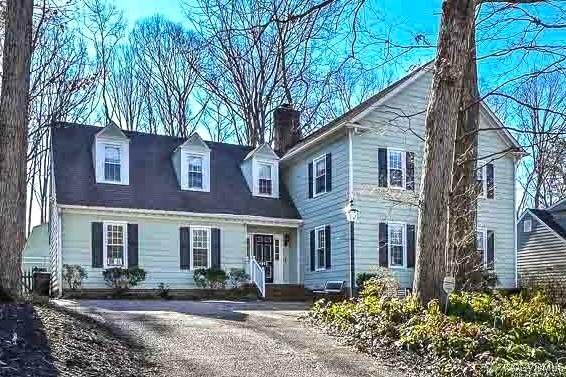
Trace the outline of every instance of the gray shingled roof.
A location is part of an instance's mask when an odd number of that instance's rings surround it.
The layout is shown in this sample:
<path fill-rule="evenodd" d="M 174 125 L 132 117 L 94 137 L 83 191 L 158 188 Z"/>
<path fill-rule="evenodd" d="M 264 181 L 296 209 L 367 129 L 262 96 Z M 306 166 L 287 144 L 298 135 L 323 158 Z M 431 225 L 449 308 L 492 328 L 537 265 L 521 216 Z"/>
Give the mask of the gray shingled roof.
<path fill-rule="evenodd" d="M 564 220 L 563 216 L 557 216 L 556 212 L 558 211 L 543 209 L 529 209 L 537 218 L 543 222 L 555 232 L 563 238 L 566 239 L 566 223 Z"/>
<path fill-rule="evenodd" d="M 211 150 L 211 189 L 209 193 L 204 192 L 182 191 L 178 183 L 171 160 L 172 152 L 187 139 L 125 131 L 126 136 L 130 139 L 130 185 L 96 184 L 92 156 L 92 147 L 94 135 L 102 129 L 97 127 L 64 123 L 58 123 L 53 127 L 52 141 L 57 202 L 61 204 L 87 206 L 191 212 L 201 213 L 246 215 L 290 219 L 301 219 L 283 184 L 280 186 L 280 199 L 255 197 L 251 193 L 239 165 L 252 148 L 230 144 L 207 142 Z"/>

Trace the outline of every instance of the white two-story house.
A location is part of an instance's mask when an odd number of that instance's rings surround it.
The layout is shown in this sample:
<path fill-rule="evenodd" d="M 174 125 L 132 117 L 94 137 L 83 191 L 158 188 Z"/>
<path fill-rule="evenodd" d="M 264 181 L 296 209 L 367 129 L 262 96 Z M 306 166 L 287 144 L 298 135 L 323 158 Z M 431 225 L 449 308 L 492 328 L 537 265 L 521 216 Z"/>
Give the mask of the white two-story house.
<path fill-rule="evenodd" d="M 404 288 L 411 288 L 414 268 L 417 211 L 414 205 L 420 182 L 426 107 L 432 76 L 428 65 L 418 69 L 305 138 L 297 138 L 298 112 L 284 106 L 275 110 L 274 118 L 275 142 L 273 148 L 267 143 L 256 148 L 204 141 L 196 134 L 186 139 L 123 131 L 111 124 L 104 128 L 61 123 L 52 129 L 53 170 L 50 232 L 51 266 L 54 293 L 63 294 L 65 288 L 61 274 L 62 264 L 79 264 L 89 272 L 82 288 L 94 290 L 106 288 L 101 274 L 105 268 L 141 266 L 148 274 L 140 289 L 154 289 L 162 282 L 174 289 L 195 289 L 191 272 L 197 268 L 245 268 L 252 272 L 263 295 L 269 296 L 270 287 L 316 288 L 331 280 L 344 281 L 348 287 L 352 276 L 376 266 L 392 268 Z M 478 250 L 497 274 L 502 287 L 516 287 L 515 170 L 523 150 L 488 107 L 481 105 L 480 128 L 490 129 L 479 134 L 479 153 L 482 169 L 478 178 L 483 187 L 478 206 Z M 351 199 L 359 211 L 352 246 L 350 226 L 343 210 Z"/>

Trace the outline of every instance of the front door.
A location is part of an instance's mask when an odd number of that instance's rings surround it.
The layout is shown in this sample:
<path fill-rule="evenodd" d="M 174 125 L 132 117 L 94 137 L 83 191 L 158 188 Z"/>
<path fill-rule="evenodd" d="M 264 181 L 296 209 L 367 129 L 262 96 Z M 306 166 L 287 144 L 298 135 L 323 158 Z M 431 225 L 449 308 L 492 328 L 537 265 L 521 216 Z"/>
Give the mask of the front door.
<path fill-rule="evenodd" d="M 265 279 L 266 283 L 273 283 L 273 243 L 274 243 L 272 235 L 260 235 L 256 234 L 254 237 L 254 256 L 259 265 L 265 268 Z"/>

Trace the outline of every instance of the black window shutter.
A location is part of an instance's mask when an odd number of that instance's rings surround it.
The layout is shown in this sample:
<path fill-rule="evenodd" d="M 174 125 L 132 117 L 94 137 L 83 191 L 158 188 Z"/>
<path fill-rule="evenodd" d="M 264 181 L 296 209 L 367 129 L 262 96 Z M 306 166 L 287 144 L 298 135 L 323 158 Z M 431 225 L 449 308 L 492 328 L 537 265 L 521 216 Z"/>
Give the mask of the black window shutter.
<path fill-rule="evenodd" d="M 138 224 L 128 224 L 128 230 L 127 228 L 128 236 L 128 248 L 127 252 L 128 256 L 128 268 L 133 267 L 137 267 L 139 262 L 138 229 Z"/>
<path fill-rule="evenodd" d="M 331 267 L 331 229 L 329 224 L 325 228 L 325 265 L 326 269 L 330 269 Z"/>
<path fill-rule="evenodd" d="M 379 223 L 379 266 L 384 267 L 388 267 L 388 223 Z"/>
<path fill-rule="evenodd" d="M 308 164 L 308 188 L 309 198 L 313 198 L 313 164 L 312 162 Z"/>
<path fill-rule="evenodd" d="M 92 268 L 103 268 L 103 222 L 93 222 L 91 225 L 91 237 L 92 245 L 91 243 L 92 253 Z"/>
<path fill-rule="evenodd" d="M 385 148 L 379 148 L 378 153 L 378 186 L 381 187 L 387 187 L 387 149 Z"/>
<path fill-rule="evenodd" d="M 409 224 L 407 224 L 407 268 L 411 268 L 415 266 L 415 251 L 416 247 L 415 236 L 415 225 Z"/>
<path fill-rule="evenodd" d="M 315 230 L 311 230 L 310 235 L 310 270 L 313 271 L 315 270 Z"/>
<path fill-rule="evenodd" d="M 414 191 L 415 189 L 415 177 L 414 152 L 406 152 L 406 189 Z"/>
<path fill-rule="evenodd" d="M 220 229 L 216 228 L 212 228 L 211 231 L 211 267 L 214 269 L 220 269 L 221 265 L 221 236 Z"/>
<path fill-rule="evenodd" d="M 487 186 L 487 198 L 492 199 L 494 198 L 494 193 L 495 189 L 494 184 L 494 166 L 491 162 L 486 165 Z"/>
<path fill-rule="evenodd" d="M 190 269 L 190 227 L 181 227 L 180 230 L 180 269 L 185 270 Z"/>
<path fill-rule="evenodd" d="M 495 244 L 494 235 L 494 231 L 488 230 L 487 233 L 487 268 L 489 269 L 493 269 L 494 267 L 494 250 Z"/>
<path fill-rule="evenodd" d="M 326 170 L 326 192 L 328 192 L 332 191 L 332 158 L 331 153 L 327 153 L 326 156 L 326 162 L 325 166 Z"/>

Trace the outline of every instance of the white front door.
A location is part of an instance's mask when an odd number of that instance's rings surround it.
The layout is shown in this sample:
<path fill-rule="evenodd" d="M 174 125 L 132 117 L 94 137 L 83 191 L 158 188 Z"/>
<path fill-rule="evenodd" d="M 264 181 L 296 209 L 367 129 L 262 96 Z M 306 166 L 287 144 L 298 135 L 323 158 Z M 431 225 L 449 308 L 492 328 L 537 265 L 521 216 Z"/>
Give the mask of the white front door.
<path fill-rule="evenodd" d="M 287 258 L 284 254 L 283 240 L 281 235 L 274 235 L 274 284 L 284 284 L 284 265 Z"/>

